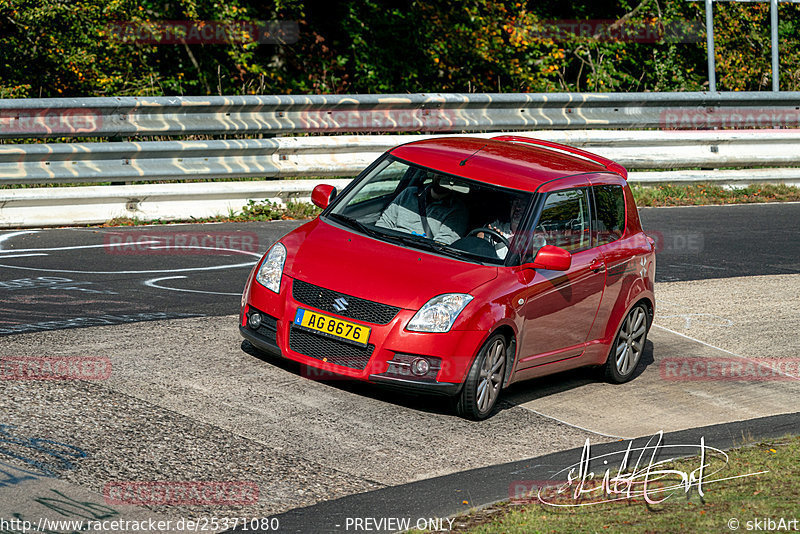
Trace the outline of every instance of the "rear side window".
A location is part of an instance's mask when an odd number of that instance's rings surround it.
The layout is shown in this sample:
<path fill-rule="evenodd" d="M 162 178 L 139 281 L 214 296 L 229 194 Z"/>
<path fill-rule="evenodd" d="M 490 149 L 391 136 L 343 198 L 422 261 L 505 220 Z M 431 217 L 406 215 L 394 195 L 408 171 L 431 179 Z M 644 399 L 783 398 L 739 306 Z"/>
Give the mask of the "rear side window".
<path fill-rule="evenodd" d="M 599 185 L 593 187 L 595 199 L 594 241 L 595 245 L 601 245 L 613 242 L 621 237 L 625 226 L 625 206 L 624 195 L 622 187 L 617 185 Z"/>
<path fill-rule="evenodd" d="M 548 194 L 538 223 L 534 231 L 534 238 L 543 237 L 538 242 L 557 246 L 571 252 L 587 249 L 591 246 L 590 235 L 590 215 L 588 190 L 580 188 L 553 192 Z"/>

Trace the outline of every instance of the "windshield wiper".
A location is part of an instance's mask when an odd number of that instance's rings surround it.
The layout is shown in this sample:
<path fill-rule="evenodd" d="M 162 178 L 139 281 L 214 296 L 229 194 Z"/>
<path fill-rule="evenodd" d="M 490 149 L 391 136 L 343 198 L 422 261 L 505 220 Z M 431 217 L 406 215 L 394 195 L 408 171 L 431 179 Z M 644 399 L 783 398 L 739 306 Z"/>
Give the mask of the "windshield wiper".
<path fill-rule="evenodd" d="M 424 237 L 411 234 L 398 234 L 392 233 L 391 235 L 383 234 L 409 244 L 418 245 L 428 250 L 455 257 L 463 258 L 466 257 L 473 258 L 471 254 L 452 248 L 447 245 Z"/>
<path fill-rule="evenodd" d="M 417 245 L 429 250 L 435 251 L 437 250 L 432 241 L 431 241 L 424 237 L 393 230 L 392 232 L 383 234 L 386 237 L 393 240 L 412 245 Z"/>
<path fill-rule="evenodd" d="M 431 241 L 432 245 L 438 252 L 456 257 L 467 258 L 475 259 L 475 255 L 469 253 L 449 246 L 435 241 Z"/>
<path fill-rule="evenodd" d="M 368 235 L 375 236 L 383 236 L 384 234 L 378 231 L 351 217 L 350 217 L 336 213 L 331 213 L 327 215 L 333 218 L 338 221 L 350 227 L 360 231 Z"/>

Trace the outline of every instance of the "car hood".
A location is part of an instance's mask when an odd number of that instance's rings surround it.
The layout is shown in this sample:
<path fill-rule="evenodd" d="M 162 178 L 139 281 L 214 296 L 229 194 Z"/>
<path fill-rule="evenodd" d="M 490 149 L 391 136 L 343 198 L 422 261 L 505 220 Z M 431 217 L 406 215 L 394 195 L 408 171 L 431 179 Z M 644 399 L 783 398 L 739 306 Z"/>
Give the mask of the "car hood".
<path fill-rule="evenodd" d="M 346 294 L 407 309 L 417 310 L 432 297 L 445 293 L 468 293 L 477 287 L 497 277 L 497 267 L 474 264 L 384 242 L 330 224 L 318 218 L 292 232 L 281 240 L 287 248 L 287 257 L 283 273 L 290 277 Z"/>

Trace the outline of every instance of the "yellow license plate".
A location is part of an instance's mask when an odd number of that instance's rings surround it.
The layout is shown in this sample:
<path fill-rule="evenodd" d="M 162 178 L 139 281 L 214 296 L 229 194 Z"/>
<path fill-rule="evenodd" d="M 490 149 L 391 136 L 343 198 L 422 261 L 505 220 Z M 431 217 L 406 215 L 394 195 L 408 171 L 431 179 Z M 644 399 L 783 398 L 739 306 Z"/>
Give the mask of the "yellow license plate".
<path fill-rule="evenodd" d="M 298 308 L 294 321 L 295 325 L 332 337 L 346 340 L 363 346 L 367 345 L 371 331 L 371 328 L 333 317 L 304 309 Z"/>

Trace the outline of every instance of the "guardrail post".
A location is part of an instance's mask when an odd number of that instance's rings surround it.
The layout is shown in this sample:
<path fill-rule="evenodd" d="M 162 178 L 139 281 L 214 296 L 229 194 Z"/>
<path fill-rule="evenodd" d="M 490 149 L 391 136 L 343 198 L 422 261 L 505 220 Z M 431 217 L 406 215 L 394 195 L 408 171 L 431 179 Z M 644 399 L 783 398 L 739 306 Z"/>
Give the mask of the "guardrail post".
<path fill-rule="evenodd" d="M 710 92 L 716 92 L 715 59 L 714 38 L 713 21 L 713 0 L 705 0 L 706 16 L 707 41 L 708 61 L 708 67 L 709 89 Z"/>
<path fill-rule="evenodd" d="M 779 56 L 778 33 L 778 0 L 771 0 L 771 40 L 772 62 L 772 90 L 776 92 L 780 91 L 779 86 Z"/>

